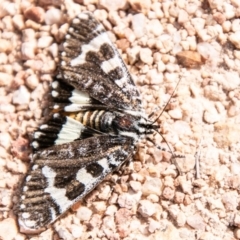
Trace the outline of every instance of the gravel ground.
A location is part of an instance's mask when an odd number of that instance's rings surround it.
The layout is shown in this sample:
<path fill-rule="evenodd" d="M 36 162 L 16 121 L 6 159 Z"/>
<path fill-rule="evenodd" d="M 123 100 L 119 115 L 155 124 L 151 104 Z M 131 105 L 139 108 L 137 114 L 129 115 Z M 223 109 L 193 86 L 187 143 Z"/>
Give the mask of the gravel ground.
<path fill-rule="evenodd" d="M 6 240 L 41 239 L 109 239 L 113 240 L 118 239 L 132 240 L 136 239 L 223 240 L 240 239 L 239 193 L 240 189 L 240 76 L 240 0 L 177 1 L 131 0 L 78 0 L 73 1 L 47 0 L 39 0 L 36 6 L 33 1 L 23 0 L 8 1 L 2 0 L 0 4 L 0 169 L 0 239 Z M 132 75 L 141 93 L 147 114 L 153 112 L 157 116 L 162 112 L 159 122 L 159 129 L 174 153 L 186 156 L 175 160 L 182 176 L 171 161 L 171 154 L 160 150 L 150 142 L 141 141 L 135 159 L 118 172 L 110 176 L 89 195 L 56 221 L 52 227 L 38 235 L 29 237 L 19 232 L 15 211 L 19 196 L 19 185 L 28 168 L 30 160 L 29 134 L 37 128 L 42 121 L 48 101 L 49 85 L 57 67 L 59 46 L 68 28 L 70 20 L 80 12 L 90 10 L 107 30 L 112 41 L 116 44 Z M 158 134 L 151 137 L 154 142 L 168 149 L 161 136 Z M 164 108 L 170 97 L 171 99 L 166 108 Z M 176 87 L 176 92 L 171 96 Z"/>

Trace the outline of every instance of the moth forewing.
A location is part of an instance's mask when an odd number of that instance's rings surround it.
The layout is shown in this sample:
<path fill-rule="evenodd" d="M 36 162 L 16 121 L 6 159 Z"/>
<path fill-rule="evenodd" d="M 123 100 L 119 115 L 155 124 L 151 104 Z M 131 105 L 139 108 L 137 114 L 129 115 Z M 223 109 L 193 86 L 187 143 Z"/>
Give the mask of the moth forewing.
<path fill-rule="evenodd" d="M 24 184 L 20 209 L 19 214 L 19 224 L 30 232 L 31 228 L 35 230 L 44 228 L 53 222 L 77 201 L 81 199 L 93 189 L 110 173 L 119 167 L 127 159 L 133 155 L 133 140 L 129 138 L 117 136 L 99 136 L 60 145 L 56 145 L 47 149 L 37 152 L 34 156 L 34 162 L 28 173 Z"/>

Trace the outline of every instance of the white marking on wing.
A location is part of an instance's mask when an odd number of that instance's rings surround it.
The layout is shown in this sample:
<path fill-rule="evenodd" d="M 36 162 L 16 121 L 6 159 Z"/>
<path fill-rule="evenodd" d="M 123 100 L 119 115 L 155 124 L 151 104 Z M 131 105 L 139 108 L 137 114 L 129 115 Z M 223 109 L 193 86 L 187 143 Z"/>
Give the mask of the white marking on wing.
<path fill-rule="evenodd" d="M 85 186 L 89 185 L 89 182 L 90 184 L 93 180 L 94 179 L 95 182 L 96 180 L 96 178 L 93 178 L 93 176 L 89 173 L 87 172 L 85 168 L 81 168 L 77 173 L 76 178 L 79 182 L 83 183 Z"/>
<path fill-rule="evenodd" d="M 122 65 L 120 61 L 119 62 L 119 58 L 116 54 L 114 57 L 110 59 L 103 62 L 102 61 L 101 68 L 105 73 L 108 73 L 118 67 L 122 68 Z"/>
<path fill-rule="evenodd" d="M 118 133 L 123 136 L 131 137 L 132 138 L 136 141 L 141 137 L 137 134 L 133 132 L 129 132 L 121 131 Z"/>
<path fill-rule="evenodd" d="M 30 217 L 30 214 L 27 212 L 23 212 L 22 214 L 22 218 L 26 219 Z"/>
<path fill-rule="evenodd" d="M 99 159 L 98 164 L 99 164 L 103 167 L 106 172 L 108 168 L 109 170 L 109 165 L 107 159 L 108 158 L 104 158 L 100 160 Z"/>
<path fill-rule="evenodd" d="M 55 142 L 55 144 L 60 144 L 72 141 L 80 137 L 81 133 L 85 128 L 81 123 L 69 117 L 66 117 L 67 119 L 66 123 L 63 125 L 61 130 L 58 134 L 58 138 Z"/>
<path fill-rule="evenodd" d="M 115 80 L 115 82 L 121 89 L 122 87 L 122 89 L 125 93 L 127 89 L 128 90 L 129 89 L 123 88 L 127 83 L 127 77 L 125 76 L 120 79 Z"/>
<path fill-rule="evenodd" d="M 73 103 L 82 104 L 86 103 L 90 103 L 91 101 L 90 96 L 85 92 L 75 89 L 72 92 L 72 96 L 68 99 Z"/>
<path fill-rule="evenodd" d="M 106 158 L 103 158 L 96 162 L 99 164 L 103 167 L 103 171 L 100 176 L 95 178 L 91 174 L 87 172 L 85 168 L 81 168 L 77 173 L 76 178 L 77 180 L 85 185 L 85 190 L 83 194 L 81 195 L 83 195 L 88 192 L 100 182 L 100 180 L 102 177 L 107 175 L 111 170 L 109 169 L 109 165 Z"/>
<path fill-rule="evenodd" d="M 73 67 L 86 63 L 85 57 L 86 59 L 86 54 L 90 51 L 97 52 L 104 43 L 108 43 L 108 44 L 112 45 L 109 38 L 108 37 L 106 32 L 103 32 L 90 41 L 88 44 L 82 45 L 81 51 L 82 49 L 82 51 L 80 55 L 70 61 L 70 65 Z"/>
<path fill-rule="evenodd" d="M 51 215 L 51 219 L 53 219 L 53 220 L 57 218 L 56 212 L 54 208 L 50 207 Z"/>
<path fill-rule="evenodd" d="M 56 176 L 56 172 L 54 170 L 47 166 L 44 166 L 42 169 L 42 173 L 45 177 L 47 181 L 48 184 L 47 188 L 44 189 L 44 192 L 49 193 L 54 202 L 59 206 L 61 212 L 65 211 L 66 209 L 72 205 L 72 201 L 69 201 L 67 197 L 65 196 L 66 192 L 67 191 L 63 188 L 56 188 L 54 185 L 54 181 Z"/>

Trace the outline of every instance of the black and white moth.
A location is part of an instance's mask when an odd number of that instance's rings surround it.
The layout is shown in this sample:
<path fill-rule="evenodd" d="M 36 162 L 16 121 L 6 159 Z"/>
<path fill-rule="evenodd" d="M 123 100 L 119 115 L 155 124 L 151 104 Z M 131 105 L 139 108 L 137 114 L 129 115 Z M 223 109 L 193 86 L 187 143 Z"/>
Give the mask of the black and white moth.
<path fill-rule="evenodd" d="M 86 12 L 80 14 L 73 19 L 63 44 L 63 50 L 60 55 L 59 73 L 52 84 L 53 116 L 35 132 L 32 144 L 34 151 L 31 168 L 24 179 L 18 215 L 19 224 L 22 232 L 36 232 L 44 230 L 48 225 L 52 223 L 76 202 L 81 199 L 97 186 L 106 176 L 117 169 L 126 161 L 132 158 L 138 142 L 143 136 L 150 134 L 158 127 L 148 120 L 142 108 L 140 95 L 124 63 L 115 47 L 111 42 L 106 32 L 101 24 L 95 20 L 92 14 Z"/>

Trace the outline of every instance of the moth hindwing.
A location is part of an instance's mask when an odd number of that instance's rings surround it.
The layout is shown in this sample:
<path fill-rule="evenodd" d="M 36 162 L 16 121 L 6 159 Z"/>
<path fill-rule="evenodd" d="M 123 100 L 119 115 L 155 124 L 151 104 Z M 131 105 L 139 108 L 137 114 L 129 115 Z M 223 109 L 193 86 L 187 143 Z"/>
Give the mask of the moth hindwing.
<path fill-rule="evenodd" d="M 126 160 L 131 159 L 138 141 L 144 135 L 151 134 L 156 126 L 147 120 L 142 109 L 140 96 L 134 83 L 124 63 L 115 47 L 109 39 L 107 34 L 102 25 L 95 20 L 92 14 L 86 12 L 80 14 L 73 19 L 63 44 L 63 50 L 60 54 L 59 73 L 52 83 L 53 116 L 35 132 L 32 144 L 34 151 L 32 163 L 23 183 L 21 198 L 18 217 L 21 231 L 31 233 L 41 231 L 54 221 L 77 201 L 81 199 L 98 185 L 107 175 L 120 167 Z"/>

